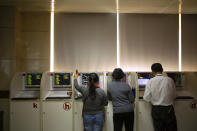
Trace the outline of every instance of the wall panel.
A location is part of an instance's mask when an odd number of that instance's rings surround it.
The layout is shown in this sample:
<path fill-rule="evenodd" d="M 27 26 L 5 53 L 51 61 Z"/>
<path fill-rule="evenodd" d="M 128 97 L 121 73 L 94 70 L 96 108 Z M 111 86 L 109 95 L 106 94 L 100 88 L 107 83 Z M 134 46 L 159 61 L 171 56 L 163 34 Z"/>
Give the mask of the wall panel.
<path fill-rule="evenodd" d="M 191 15 L 185 14 L 187 15 L 182 15 L 182 70 L 185 71 L 197 71 L 197 15 Z"/>

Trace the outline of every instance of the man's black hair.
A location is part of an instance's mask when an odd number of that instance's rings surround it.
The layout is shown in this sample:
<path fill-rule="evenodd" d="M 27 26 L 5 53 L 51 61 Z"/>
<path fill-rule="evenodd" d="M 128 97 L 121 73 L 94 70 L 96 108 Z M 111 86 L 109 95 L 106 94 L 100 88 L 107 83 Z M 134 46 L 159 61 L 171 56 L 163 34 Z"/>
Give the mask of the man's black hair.
<path fill-rule="evenodd" d="M 157 72 L 163 72 L 163 68 L 161 64 L 159 63 L 154 63 L 153 65 L 152 63 L 151 69 L 152 71 Z"/>
<path fill-rule="evenodd" d="M 115 68 L 112 74 L 112 77 L 116 80 L 121 80 L 125 75 L 122 69 L 120 68 Z"/>

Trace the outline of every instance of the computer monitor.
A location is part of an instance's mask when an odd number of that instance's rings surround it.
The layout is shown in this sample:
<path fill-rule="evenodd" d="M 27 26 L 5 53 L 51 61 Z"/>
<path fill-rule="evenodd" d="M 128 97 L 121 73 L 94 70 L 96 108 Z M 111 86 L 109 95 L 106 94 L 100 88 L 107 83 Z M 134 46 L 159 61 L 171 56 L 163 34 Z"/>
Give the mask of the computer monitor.
<path fill-rule="evenodd" d="M 137 80 L 139 81 L 138 82 L 139 86 L 146 86 L 147 82 L 151 79 L 148 79 L 144 78 L 146 79 L 142 78 Z"/>
<path fill-rule="evenodd" d="M 55 73 L 54 76 L 54 88 L 63 88 L 71 86 L 71 74 L 69 73 Z"/>
<path fill-rule="evenodd" d="M 40 88 L 41 79 L 42 77 L 42 73 L 28 73 L 24 76 L 26 76 L 26 83 L 25 87 L 28 88 Z"/>
<path fill-rule="evenodd" d="M 88 80 L 90 73 L 82 73 L 82 85 L 85 85 L 86 86 L 88 82 Z"/>
<path fill-rule="evenodd" d="M 152 78 L 152 74 L 150 73 L 138 73 L 138 83 L 139 87 L 145 87 L 148 81 Z"/>
<path fill-rule="evenodd" d="M 174 80 L 176 87 L 182 87 L 183 85 L 183 80 L 182 82 L 183 76 L 183 74 L 178 72 L 167 72 L 168 77 L 172 78 Z"/>

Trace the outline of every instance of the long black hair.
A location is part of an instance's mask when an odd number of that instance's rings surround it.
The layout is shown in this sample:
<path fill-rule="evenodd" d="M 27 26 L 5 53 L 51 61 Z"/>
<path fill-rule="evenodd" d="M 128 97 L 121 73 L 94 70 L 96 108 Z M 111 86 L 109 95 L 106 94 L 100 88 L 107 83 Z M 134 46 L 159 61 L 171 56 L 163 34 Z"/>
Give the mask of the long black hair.
<path fill-rule="evenodd" d="M 95 73 L 90 73 L 88 80 L 89 82 L 89 95 L 88 95 L 93 101 L 96 97 L 96 90 L 97 86 L 96 88 L 95 84 L 98 84 L 99 80 L 99 78 L 97 74 Z"/>

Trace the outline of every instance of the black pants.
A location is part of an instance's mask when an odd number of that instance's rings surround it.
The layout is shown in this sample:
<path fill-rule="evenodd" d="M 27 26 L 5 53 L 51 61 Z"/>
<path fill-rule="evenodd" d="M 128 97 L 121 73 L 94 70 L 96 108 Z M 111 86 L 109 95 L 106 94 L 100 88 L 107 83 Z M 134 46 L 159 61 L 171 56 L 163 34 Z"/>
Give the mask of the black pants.
<path fill-rule="evenodd" d="M 152 115 L 154 127 L 155 131 L 177 131 L 177 125 L 176 118 L 173 106 L 152 106 Z"/>
<path fill-rule="evenodd" d="M 114 112 L 113 117 L 114 131 L 122 131 L 123 123 L 125 123 L 125 131 L 133 131 L 134 119 L 134 112 L 130 112 L 128 113 L 115 113 Z"/>

